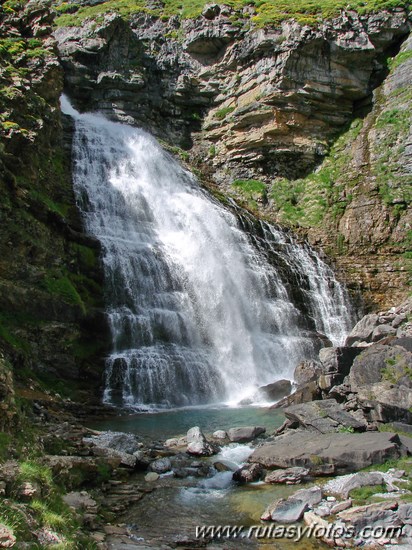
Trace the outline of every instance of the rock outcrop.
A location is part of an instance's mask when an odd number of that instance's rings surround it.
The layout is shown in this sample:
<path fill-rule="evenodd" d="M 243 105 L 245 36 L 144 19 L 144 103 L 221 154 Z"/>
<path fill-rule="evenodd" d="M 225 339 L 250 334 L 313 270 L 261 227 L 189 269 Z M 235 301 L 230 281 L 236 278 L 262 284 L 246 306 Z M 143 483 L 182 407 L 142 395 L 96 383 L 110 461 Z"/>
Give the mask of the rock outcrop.
<path fill-rule="evenodd" d="M 0 16 L 1 71 L 0 170 L 0 187 L 2 198 L 0 206 L 0 346 L 13 366 L 15 379 L 33 390 L 59 392 L 74 397 L 77 391 L 88 388 L 81 398 L 85 400 L 99 396 L 101 384 L 102 357 L 107 340 L 106 324 L 102 312 L 102 274 L 100 269 L 98 244 L 84 235 L 75 203 L 70 172 L 70 146 L 64 139 L 59 100 L 63 84 L 63 71 L 57 56 L 56 41 L 51 37 L 53 16 L 48 6 L 40 2 L 29 2 L 26 6 L 2 9 Z"/>
<path fill-rule="evenodd" d="M 407 263 L 401 254 L 408 249 L 410 182 L 410 98 L 407 91 L 410 84 L 410 40 L 405 42 L 399 55 L 391 61 L 410 31 L 410 15 L 402 8 L 361 16 L 351 10 L 315 26 L 301 25 L 291 19 L 266 28 L 255 28 L 248 15 L 226 6 L 218 6 L 195 19 L 161 18 L 153 14 L 138 13 L 125 18 L 112 13 L 99 20 L 84 20 L 81 26 L 59 27 L 55 33 L 65 77 L 65 88 L 80 110 L 100 110 L 111 118 L 142 126 L 170 144 L 190 151 L 182 155 L 199 169 L 206 182 L 210 180 L 253 210 L 264 214 L 272 220 L 293 226 L 337 258 L 351 286 L 360 286 L 369 304 L 387 304 L 386 288 L 390 288 L 394 299 L 404 298 L 407 279 Z M 329 148 L 339 134 L 343 135 L 329 154 Z"/>

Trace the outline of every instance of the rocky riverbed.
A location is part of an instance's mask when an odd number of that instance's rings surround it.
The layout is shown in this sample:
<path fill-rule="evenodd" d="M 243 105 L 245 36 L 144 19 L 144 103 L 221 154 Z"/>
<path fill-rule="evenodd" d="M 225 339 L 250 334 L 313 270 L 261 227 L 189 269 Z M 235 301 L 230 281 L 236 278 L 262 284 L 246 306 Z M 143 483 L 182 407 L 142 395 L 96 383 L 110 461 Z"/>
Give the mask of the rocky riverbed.
<path fill-rule="evenodd" d="M 272 433 L 263 426 L 240 426 L 205 434 L 198 425 L 171 438 L 154 441 L 136 434 L 88 429 L 76 415 L 78 405 L 50 398 L 33 399 L 31 422 L 37 429 L 36 456 L 22 462 L 18 450 L 9 445 L 9 456 L 0 467 L 2 522 L 0 533 L 0 547 L 27 547 L 17 541 L 10 523 L 11 511 L 18 510 L 21 524 L 27 526 L 23 540 L 45 546 L 67 542 L 60 526 L 49 519 L 45 509 L 39 514 L 41 499 L 48 499 L 57 488 L 66 513 L 77 519 L 76 534 L 71 538 L 86 549 L 85 539 L 99 548 L 133 548 L 212 547 L 223 539 L 209 534 L 196 539 L 195 522 L 216 523 L 218 517 L 209 496 L 233 499 L 237 493 L 246 506 L 250 490 L 255 492 L 254 513 L 227 516 L 232 509 L 227 504 L 219 511 L 221 523 L 232 525 L 245 520 L 252 534 L 248 546 L 269 541 L 275 526 L 298 525 L 312 530 L 311 544 L 353 548 L 357 546 L 379 548 L 395 543 L 407 548 L 412 544 L 411 524 L 412 510 L 412 427 L 411 423 L 412 383 L 411 323 L 412 299 L 398 307 L 362 318 L 349 335 L 344 346 L 322 348 L 318 360 L 299 364 L 295 372 L 294 391 L 274 405 L 273 414 L 284 413 L 285 423 Z M 184 528 L 177 523 L 187 503 L 175 499 L 182 494 L 196 497 L 195 513 Z M 152 517 L 155 502 L 170 510 L 166 516 Z M 243 542 L 227 537 L 227 548 L 242 547 Z M 103 407 L 88 410 L 88 414 L 115 413 Z M 290 385 L 281 382 L 284 392 L 290 391 Z M 257 531 L 259 527 L 271 527 L 271 531 Z M 287 549 L 288 539 L 278 539 Z M 168 514 L 176 520 L 168 523 Z"/>

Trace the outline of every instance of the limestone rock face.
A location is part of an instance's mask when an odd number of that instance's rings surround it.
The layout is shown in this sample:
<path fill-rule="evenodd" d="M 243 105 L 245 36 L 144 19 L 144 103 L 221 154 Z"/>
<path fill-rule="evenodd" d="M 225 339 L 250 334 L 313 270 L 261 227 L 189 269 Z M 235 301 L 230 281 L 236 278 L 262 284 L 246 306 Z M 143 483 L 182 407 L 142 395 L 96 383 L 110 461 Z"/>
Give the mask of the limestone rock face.
<path fill-rule="evenodd" d="M 255 28 L 248 18 L 225 6 L 208 6 L 200 18 L 183 20 L 175 16 L 164 21 L 150 14 L 134 14 L 126 21 L 113 13 L 98 21 L 86 21 L 81 27 L 59 28 L 54 32 L 64 70 L 67 91 L 80 110 L 98 110 L 110 117 L 146 128 L 170 144 L 190 150 L 189 159 L 205 177 L 252 209 L 264 214 L 273 220 L 293 225 L 314 243 L 323 247 L 338 257 L 338 266 L 345 270 L 349 283 L 360 285 L 370 302 L 385 304 L 388 300 L 385 290 L 389 284 L 394 300 L 405 296 L 406 270 L 393 259 L 406 250 L 407 231 L 411 221 L 407 208 L 408 198 L 407 181 L 412 166 L 408 117 L 410 99 L 406 91 L 411 83 L 410 58 L 405 54 L 411 47 L 410 40 L 405 43 L 386 80 L 385 57 L 398 48 L 409 32 L 411 24 L 408 14 L 401 8 L 370 15 L 347 12 L 316 27 L 301 26 L 294 21 L 284 21 L 275 27 Z M 328 158 L 329 146 L 354 118 L 354 114 L 364 119 L 358 121 Z M 256 179 L 264 186 L 260 192 L 250 192 L 232 182 Z M 397 111 L 402 115 L 399 125 L 392 121 L 389 113 Z M 313 171 L 326 156 L 318 176 Z"/>

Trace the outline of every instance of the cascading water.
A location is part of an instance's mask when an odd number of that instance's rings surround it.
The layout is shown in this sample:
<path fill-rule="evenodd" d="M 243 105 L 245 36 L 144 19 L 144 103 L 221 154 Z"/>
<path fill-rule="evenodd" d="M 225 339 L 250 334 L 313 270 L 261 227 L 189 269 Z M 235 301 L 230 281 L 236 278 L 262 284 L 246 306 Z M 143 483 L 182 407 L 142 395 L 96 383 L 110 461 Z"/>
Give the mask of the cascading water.
<path fill-rule="evenodd" d="M 202 190 L 194 176 L 185 170 L 146 133 L 137 129 L 109 121 L 98 115 L 77 113 L 63 97 L 62 110 L 74 118 L 73 163 L 74 185 L 78 204 L 83 213 L 87 231 L 96 236 L 102 244 L 107 297 L 107 311 L 113 339 L 113 350 L 107 360 L 105 401 L 136 408 L 186 405 L 239 400 L 259 386 L 284 378 L 290 378 L 297 363 L 314 355 L 320 343 L 313 336 L 314 330 L 323 333 L 336 344 L 347 330 L 349 315 L 345 293 L 328 266 L 306 245 L 298 245 L 292 237 L 265 223 L 260 223 L 237 209 L 228 210 Z"/>

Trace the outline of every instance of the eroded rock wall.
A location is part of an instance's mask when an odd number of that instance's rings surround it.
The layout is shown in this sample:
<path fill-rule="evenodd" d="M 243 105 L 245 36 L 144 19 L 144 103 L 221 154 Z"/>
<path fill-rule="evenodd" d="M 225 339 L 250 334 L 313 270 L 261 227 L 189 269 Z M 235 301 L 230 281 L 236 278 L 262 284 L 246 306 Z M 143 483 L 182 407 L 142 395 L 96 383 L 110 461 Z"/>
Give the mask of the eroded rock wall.
<path fill-rule="evenodd" d="M 146 128 L 170 145 L 188 150 L 181 155 L 200 171 L 203 178 L 239 200 L 250 209 L 271 219 L 293 227 L 336 258 L 350 285 L 363 291 L 369 307 L 389 305 L 404 297 L 408 275 L 401 256 L 406 250 L 409 226 L 405 197 L 383 191 L 394 186 L 384 166 L 385 176 L 378 173 L 387 155 L 393 164 L 392 174 L 402 165 L 405 176 L 396 188 L 404 188 L 410 173 L 399 150 L 408 139 L 406 134 L 397 134 L 379 118 L 379 112 L 390 110 L 398 89 L 408 87 L 408 68 L 401 62 L 389 73 L 388 61 L 396 54 L 409 33 L 411 22 L 408 14 L 402 9 L 362 16 L 350 11 L 315 28 L 285 20 L 275 28 L 252 28 L 249 20 L 226 6 L 215 6 L 197 20 L 182 20 L 175 16 L 165 20 L 145 14 L 134 15 L 127 21 L 115 14 L 105 16 L 103 21 L 85 21 L 81 27 L 58 28 L 55 34 L 64 71 L 66 90 L 80 110 L 98 110 L 110 117 Z M 341 144 L 331 157 L 330 147 L 342 133 Z M 326 160 L 329 164 L 328 174 L 316 175 Z M 360 121 L 355 131 L 348 126 L 356 117 Z M 408 110 L 409 96 L 400 110 Z"/>
<path fill-rule="evenodd" d="M 58 59 L 55 41 L 51 36 L 53 17 L 46 6 L 32 2 L 23 10 L 2 12 L 0 18 L 0 35 L 1 55 L 0 64 L 1 102 L 0 187 L 1 191 L 0 212 L 0 346 L 5 358 L 13 364 L 13 378 L 19 387 L 39 396 L 38 390 L 53 392 L 86 400 L 98 395 L 103 367 L 101 357 L 108 340 L 102 312 L 102 274 L 100 270 L 98 244 L 84 236 L 72 189 L 70 147 L 64 138 L 59 102 L 64 74 Z M 7 373 L 8 387 L 12 375 Z"/>

